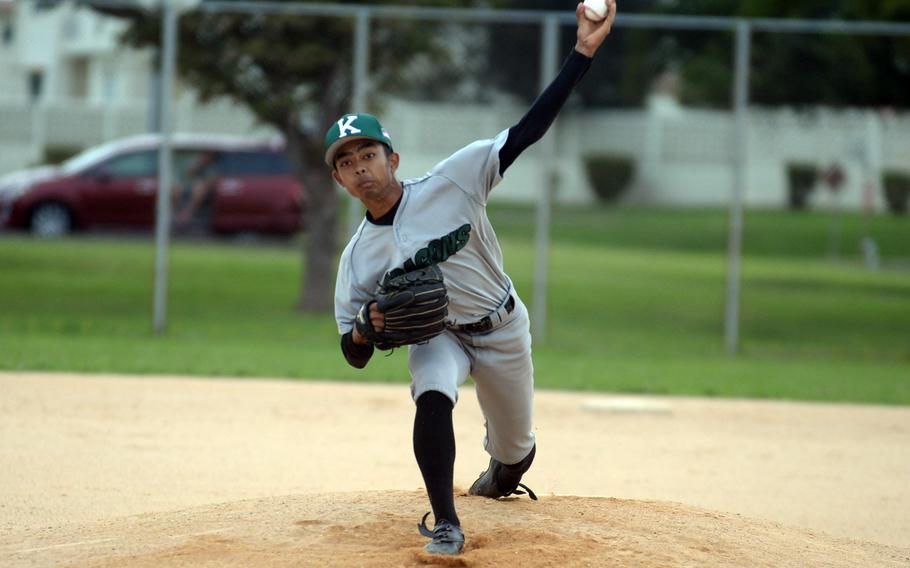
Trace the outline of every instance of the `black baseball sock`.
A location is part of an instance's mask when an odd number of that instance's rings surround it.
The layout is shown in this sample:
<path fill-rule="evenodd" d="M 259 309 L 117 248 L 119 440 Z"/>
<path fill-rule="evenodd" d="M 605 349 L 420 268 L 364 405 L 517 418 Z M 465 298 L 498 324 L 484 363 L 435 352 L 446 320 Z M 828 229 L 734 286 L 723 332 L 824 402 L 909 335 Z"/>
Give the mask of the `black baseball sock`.
<path fill-rule="evenodd" d="M 445 519 L 454 524 L 460 526 L 460 522 L 455 511 L 453 489 L 453 473 L 456 451 L 452 416 L 453 404 L 449 398 L 440 392 L 428 391 L 417 399 L 413 436 L 414 453 L 423 477 L 435 519 Z"/>

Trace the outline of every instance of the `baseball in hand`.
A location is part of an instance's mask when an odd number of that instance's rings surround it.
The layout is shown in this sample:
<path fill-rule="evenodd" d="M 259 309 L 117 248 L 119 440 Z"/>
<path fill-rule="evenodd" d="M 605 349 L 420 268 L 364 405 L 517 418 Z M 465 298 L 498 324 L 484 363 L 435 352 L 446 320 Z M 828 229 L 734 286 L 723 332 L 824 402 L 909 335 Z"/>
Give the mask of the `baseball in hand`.
<path fill-rule="evenodd" d="M 592 21 L 602 21 L 607 15 L 607 0 L 584 0 L 585 17 Z"/>

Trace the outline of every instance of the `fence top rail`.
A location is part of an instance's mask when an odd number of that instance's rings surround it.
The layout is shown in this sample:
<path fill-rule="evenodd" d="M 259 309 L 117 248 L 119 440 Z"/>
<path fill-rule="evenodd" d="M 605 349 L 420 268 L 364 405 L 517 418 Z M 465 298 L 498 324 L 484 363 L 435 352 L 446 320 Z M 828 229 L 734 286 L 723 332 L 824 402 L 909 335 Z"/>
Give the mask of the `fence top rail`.
<path fill-rule="evenodd" d="M 188 9 L 209 12 L 223 12 L 335 17 L 354 17 L 362 13 L 377 18 L 391 18 L 492 23 L 536 24 L 549 19 L 565 24 L 575 23 L 575 14 L 570 11 L 554 11 L 478 8 L 442 8 L 409 6 L 287 2 L 268 0 L 203 0 Z M 674 29 L 683 30 L 733 31 L 744 22 L 750 29 L 768 32 L 799 33 L 836 33 L 841 34 L 910 36 L 910 22 L 822 20 L 757 18 L 753 19 L 719 16 L 636 14 L 619 13 L 615 25 L 621 27 Z M 136 0 L 78 0 L 83 3 L 101 6 L 136 6 Z M 186 0 L 164 0 L 185 5 Z"/>
<path fill-rule="evenodd" d="M 369 13 L 372 17 L 450 21 L 454 20 L 493 23 L 534 24 L 553 18 L 563 24 L 574 24 L 576 15 L 571 11 L 558 11 L 480 8 L 450 8 L 399 6 L 385 6 L 346 4 L 279 2 L 264 0 L 207 0 L 197 5 L 200 10 L 217 12 L 275 13 L 322 16 L 355 16 L 360 13 Z M 734 28 L 737 20 L 733 18 L 677 15 L 618 14 L 615 25 L 635 27 L 660 27 L 682 29 L 728 30 Z"/>
<path fill-rule="evenodd" d="M 248 0 L 240 1 L 210 0 L 200 3 L 199 9 L 210 11 L 222 11 L 333 16 L 353 16 L 365 12 L 373 16 L 446 21 L 451 20 L 524 24 L 537 23 L 550 18 L 569 24 L 575 21 L 574 13 L 565 11 L 513 10 L 499 10 L 487 8 L 446 8 L 399 6 L 382 6 L 347 4 L 278 2 L 264 0 L 256 1 Z M 744 21 L 757 30 L 782 32 L 876 34 L 883 35 L 910 35 L 910 23 L 866 21 L 775 19 L 770 18 L 750 19 L 716 16 L 633 14 L 619 13 L 615 25 L 622 27 L 645 27 L 673 29 L 708 30 L 734 30 L 738 24 Z"/>
<path fill-rule="evenodd" d="M 761 18 L 748 20 L 749 24 L 755 29 L 763 31 L 776 32 L 807 33 L 832 33 L 862 35 L 910 35 L 910 23 L 900 22 L 858 21 L 850 22 L 842 20 L 794 20 Z"/>

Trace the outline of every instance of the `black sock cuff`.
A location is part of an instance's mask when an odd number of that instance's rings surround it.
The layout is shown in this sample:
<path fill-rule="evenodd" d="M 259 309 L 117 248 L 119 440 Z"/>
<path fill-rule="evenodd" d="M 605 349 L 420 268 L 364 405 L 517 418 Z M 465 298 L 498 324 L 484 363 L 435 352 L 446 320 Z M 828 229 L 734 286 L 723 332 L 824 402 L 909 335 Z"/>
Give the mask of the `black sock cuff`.
<path fill-rule="evenodd" d="M 419 396 L 416 402 L 419 410 L 435 411 L 438 410 L 445 411 L 454 409 L 454 405 L 451 399 L 446 395 L 441 392 L 431 390 L 425 392 Z"/>
<path fill-rule="evenodd" d="M 523 474 L 531 467 L 536 453 L 536 443 L 525 458 L 521 461 L 515 464 L 509 465 L 503 464 L 503 467 L 511 473 Z"/>

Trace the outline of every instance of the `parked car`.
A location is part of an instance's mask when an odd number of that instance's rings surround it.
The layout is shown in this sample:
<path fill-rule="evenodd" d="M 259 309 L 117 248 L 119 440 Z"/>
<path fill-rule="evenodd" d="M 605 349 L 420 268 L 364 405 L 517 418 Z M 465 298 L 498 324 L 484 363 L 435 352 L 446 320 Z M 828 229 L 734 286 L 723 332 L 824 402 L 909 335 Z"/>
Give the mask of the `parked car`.
<path fill-rule="evenodd" d="M 0 227 L 29 230 L 36 235 L 49 237 L 97 227 L 148 228 L 154 227 L 158 184 L 158 154 L 161 138 L 157 135 L 142 135 L 112 142 L 86 150 L 58 166 L 46 166 L 13 173 L 0 178 Z M 302 188 L 293 176 L 282 144 L 278 142 L 254 142 L 234 137 L 190 135 L 175 135 L 173 139 L 174 183 L 172 187 L 172 207 L 178 228 L 192 224 L 195 228 L 218 233 L 265 233 L 289 235 L 301 229 Z"/>

